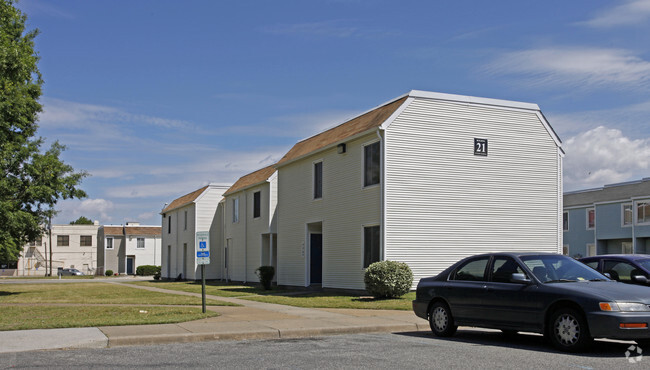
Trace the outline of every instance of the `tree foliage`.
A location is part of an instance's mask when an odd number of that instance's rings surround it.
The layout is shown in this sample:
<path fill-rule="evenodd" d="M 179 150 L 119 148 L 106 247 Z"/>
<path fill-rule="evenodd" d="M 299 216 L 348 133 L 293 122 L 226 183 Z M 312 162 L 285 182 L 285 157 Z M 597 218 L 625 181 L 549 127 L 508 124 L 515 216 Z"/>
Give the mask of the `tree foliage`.
<path fill-rule="evenodd" d="M 73 221 L 70 222 L 70 225 L 93 225 L 94 223 L 92 220 L 84 216 L 80 216 L 77 220 Z"/>
<path fill-rule="evenodd" d="M 25 31 L 26 16 L 22 12 L 15 8 L 13 0 L 0 0 L 0 217 L 0 260 L 15 261 L 25 243 L 40 236 L 43 231 L 41 225 L 45 224 L 48 216 L 52 214 L 54 206 L 59 199 L 80 198 L 86 195 L 78 186 L 87 173 L 77 172 L 59 158 L 65 147 L 56 141 L 46 152 L 41 152 L 43 139 L 35 136 L 38 128 L 37 119 L 42 107 L 38 100 L 41 95 L 42 77 L 37 66 L 39 58 L 34 49 L 34 40 L 39 30 Z"/>

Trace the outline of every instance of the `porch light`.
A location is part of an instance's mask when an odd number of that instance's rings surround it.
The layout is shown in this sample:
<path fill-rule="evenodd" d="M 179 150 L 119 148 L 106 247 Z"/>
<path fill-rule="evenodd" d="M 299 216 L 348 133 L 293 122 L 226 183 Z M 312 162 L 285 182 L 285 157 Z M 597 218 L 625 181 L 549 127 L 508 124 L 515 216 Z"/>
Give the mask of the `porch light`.
<path fill-rule="evenodd" d="M 346 145 L 345 143 L 341 143 L 337 145 L 337 153 L 340 154 L 346 153 Z"/>

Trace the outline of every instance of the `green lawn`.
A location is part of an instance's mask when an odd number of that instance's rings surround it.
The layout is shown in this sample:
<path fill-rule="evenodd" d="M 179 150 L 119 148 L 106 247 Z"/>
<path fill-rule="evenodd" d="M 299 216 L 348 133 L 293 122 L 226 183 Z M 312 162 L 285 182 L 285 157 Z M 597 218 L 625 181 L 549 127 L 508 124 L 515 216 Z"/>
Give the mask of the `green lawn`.
<path fill-rule="evenodd" d="M 60 283 L 0 284 L 0 330 L 15 330 L 78 327 L 171 323 L 188 321 L 215 316 L 215 312 L 207 311 L 205 315 L 201 312 L 202 298 L 155 292 L 108 283 Z M 207 299 L 206 304 L 211 306 L 222 305 L 234 305 L 230 303 Z"/>
<path fill-rule="evenodd" d="M 277 294 L 289 291 L 276 289 L 270 290 L 265 290 L 259 286 L 252 286 L 214 281 L 206 281 L 206 294 L 209 295 L 225 297 L 236 297 L 271 294 Z M 128 282 L 130 284 L 155 287 L 165 289 L 173 290 L 196 293 L 201 293 L 202 289 L 202 285 L 200 281 L 175 282 L 159 281 L 141 281 L 139 282 Z"/>
<path fill-rule="evenodd" d="M 154 306 L 44 306 L 1 306 L 0 325 L 0 331 L 16 330 L 61 328 L 127 325 L 137 325 L 171 323 L 183 322 L 216 316 L 216 312 L 208 311 L 203 315 L 201 307 Z"/>
<path fill-rule="evenodd" d="M 336 308 L 371 309 L 412 310 L 412 302 L 415 298 L 415 292 L 411 292 L 397 299 L 384 299 L 378 300 L 371 297 L 361 297 L 357 295 L 332 292 L 301 292 L 297 290 L 264 290 L 258 286 L 251 286 L 213 281 L 208 281 L 206 285 L 206 294 L 215 296 L 230 297 L 239 297 L 243 299 L 301 307 L 312 308 Z M 197 293 L 201 293 L 201 282 L 170 282 L 160 281 L 158 282 L 134 282 L 129 284 L 159 287 L 159 288 Z"/>
<path fill-rule="evenodd" d="M 0 303 L 25 303 L 29 304 L 52 303 L 98 304 L 135 304 L 168 305 L 201 305 L 201 298 L 148 291 L 109 283 L 81 283 L 67 283 L 57 284 L 53 283 L 33 284 L 0 284 Z M 206 300 L 207 305 L 233 305 L 229 303 L 214 300 Z"/>
<path fill-rule="evenodd" d="M 357 295 L 344 294 L 329 292 L 319 292 L 293 296 L 285 295 L 244 297 L 243 299 L 293 306 L 309 308 L 337 308 L 360 309 L 397 310 L 412 310 L 412 302 L 415 298 L 415 292 L 411 292 L 399 298 L 393 299 L 375 299 L 371 297 L 361 297 Z"/>

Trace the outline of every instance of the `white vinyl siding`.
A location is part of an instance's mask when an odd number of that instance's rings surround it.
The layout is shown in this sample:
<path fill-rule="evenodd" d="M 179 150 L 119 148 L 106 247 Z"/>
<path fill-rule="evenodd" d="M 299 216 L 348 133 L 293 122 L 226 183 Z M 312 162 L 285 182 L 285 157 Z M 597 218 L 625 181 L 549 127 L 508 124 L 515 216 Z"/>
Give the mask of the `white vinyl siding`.
<path fill-rule="evenodd" d="M 414 285 L 422 277 L 435 275 L 456 261 L 469 255 L 492 251 L 532 251 L 561 252 L 561 210 L 558 174 L 560 163 L 557 145 L 534 111 L 523 111 L 493 107 L 420 99 L 415 99 L 385 131 L 385 202 L 386 206 L 385 259 L 407 262 L 414 272 Z M 476 156 L 473 149 L 475 138 L 488 139 L 489 151 L 488 156 Z"/>
<path fill-rule="evenodd" d="M 381 187 L 362 188 L 361 184 L 363 165 L 363 145 L 377 140 L 377 134 L 373 133 L 345 143 L 347 152 L 339 155 L 335 147 L 279 168 L 278 173 L 278 284 L 295 285 L 300 286 L 306 284 L 307 242 L 307 225 L 322 222 L 323 248 L 323 277 L 322 286 L 352 289 L 364 289 L 363 276 L 363 234 L 362 229 L 364 225 L 379 225 L 381 221 Z M 313 202 L 312 172 L 313 162 L 319 160 L 323 161 L 323 201 Z"/>

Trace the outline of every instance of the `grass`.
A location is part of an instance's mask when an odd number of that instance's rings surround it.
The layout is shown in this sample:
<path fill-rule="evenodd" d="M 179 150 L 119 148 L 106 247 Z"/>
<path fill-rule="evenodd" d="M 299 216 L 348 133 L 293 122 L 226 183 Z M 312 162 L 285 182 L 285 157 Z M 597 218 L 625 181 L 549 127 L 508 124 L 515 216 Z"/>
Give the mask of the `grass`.
<path fill-rule="evenodd" d="M 376 299 L 372 297 L 361 297 L 357 295 L 345 294 L 330 292 L 318 292 L 295 296 L 284 295 L 268 296 L 262 296 L 244 297 L 244 299 L 262 302 L 309 308 L 335 308 L 358 309 L 397 310 L 412 310 L 412 302 L 415 298 L 415 292 L 411 292 L 399 298 L 391 299 Z"/>
<path fill-rule="evenodd" d="M 96 283 L 34 284 L 0 284 L 0 303 L 42 304 L 47 303 L 88 304 L 124 304 L 157 305 L 201 305 L 201 298 L 148 291 L 109 283 Z M 232 305 L 232 304 L 215 300 L 207 300 L 205 304 L 212 305 Z"/>
<path fill-rule="evenodd" d="M 361 309 L 408 310 L 412 310 L 412 302 L 415 298 L 415 292 L 411 292 L 397 299 L 375 299 L 371 297 L 362 297 L 358 295 L 336 292 L 302 292 L 294 290 L 264 290 L 258 286 L 251 286 L 213 281 L 208 281 L 206 285 L 206 294 L 215 296 L 230 297 L 236 296 L 249 300 L 308 308 L 338 308 Z M 188 292 L 201 293 L 201 282 L 170 282 L 160 281 L 158 282 L 134 282 L 129 284 L 134 284 Z"/>
<path fill-rule="evenodd" d="M 63 284 L 43 283 L 13 284 L 0 284 L 0 330 L 16 330 L 77 327 L 155 324 L 184 322 L 218 315 L 210 310 L 203 314 L 201 308 L 201 297 L 195 297 L 155 292 L 108 283 L 86 283 L 80 282 Z M 205 305 L 234 305 L 230 303 L 207 299 Z"/>
<path fill-rule="evenodd" d="M 218 314 L 209 310 L 203 315 L 201 307 L 129 306 L 3 306 L 0 318 L 0 331 L 17 330 L 104 326 L 157 324 L 183 322 L 215 316 Z"/>
<path fill-rule="evenodd" d="M 258 295 L 276 294 L 290 291 L 287 290 L 280 290 L 276 289 L 270 290 L 265 290 L 259 286 L 253 286 L 215 281 L 206 281 L 206 294 L 209 295 L 224 297 L 238 297 Z M 196 293 L 201 293 L 202 285 L 200 281 L 175 282 L 157 281 L 141 281 L 139 282 L 129 282 L 129 284 L 154 287 L 165 289 Z"/>

